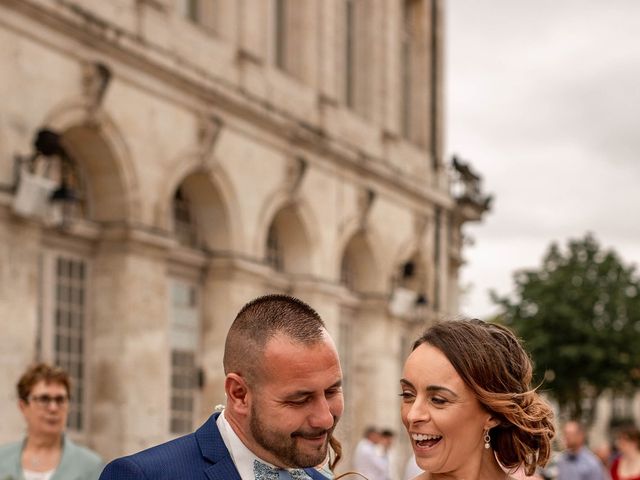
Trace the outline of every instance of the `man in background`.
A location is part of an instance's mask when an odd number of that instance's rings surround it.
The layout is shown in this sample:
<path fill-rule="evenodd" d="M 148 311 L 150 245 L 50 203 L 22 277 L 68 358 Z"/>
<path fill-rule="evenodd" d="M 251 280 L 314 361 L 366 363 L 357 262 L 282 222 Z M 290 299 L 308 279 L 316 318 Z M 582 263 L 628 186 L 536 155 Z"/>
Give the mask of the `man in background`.
<path fill-rule="evenodd" d="M 564 425 L 563 432 L 564 440 L 566 449 L 559 457 L 557 462 L 558 480 L 605 480 L 604 472 L 600 460 L 585 446 L 585 433 L 584 428 L 578 421 L 569 421 Z"/>
<path fill-rule="evenodd" d="M 363 475 L 369 480 L 390 480 L 390 462 L 389 453 L 393 437 L 393 432 L 389 430 L 380 430 L 370 425 L 365 431 L 363 438 L 359 441 L 354 454 L 353 466 L 355 471 Z"/>

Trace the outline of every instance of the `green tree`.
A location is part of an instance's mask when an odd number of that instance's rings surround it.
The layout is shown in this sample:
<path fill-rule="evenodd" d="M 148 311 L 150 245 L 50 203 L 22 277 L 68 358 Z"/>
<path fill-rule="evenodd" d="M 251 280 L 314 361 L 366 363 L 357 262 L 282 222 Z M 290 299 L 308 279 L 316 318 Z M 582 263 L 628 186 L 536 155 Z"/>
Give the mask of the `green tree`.
<path fill-rule="evenodd" d="M 550 246 L 539 269 L 520 271 L 514 274 L 515 292 L 512 296 L 500 297 L 491 292 L 492 300 L 502 308 L 498 320 L 516 331 L 523 340 L 534 361 L 537 382 L 544 382 L 544 389 L 558 401 L 563 413 L 592 420 L 594 402 L 607 388 L 616 393 L 628 393 L 640 384 L 640 283 L 633 266 L 625 266 L 614 250 L 603 250 L 590 233 L 582 239 L 569 241 L 564 252 L 554 243 Z"/>

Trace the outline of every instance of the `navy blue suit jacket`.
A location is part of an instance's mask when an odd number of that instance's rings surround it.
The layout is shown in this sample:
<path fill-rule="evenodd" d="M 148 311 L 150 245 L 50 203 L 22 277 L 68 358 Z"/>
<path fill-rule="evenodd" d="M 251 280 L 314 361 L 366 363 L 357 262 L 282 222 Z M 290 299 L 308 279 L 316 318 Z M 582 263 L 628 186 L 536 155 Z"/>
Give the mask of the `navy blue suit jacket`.
<path fill-rule="evenodd" d="M 220 413 L 215 413 L 195 432 L 168 442 L 129 456 L 117 459 L 108 464 L 98 480 L 241 480 L 238 472 L 220 434 L 216 424 L 216 419 Z M 312 468 L 304 470 L 315 480 L 328 480 L 324 476 Z"/>

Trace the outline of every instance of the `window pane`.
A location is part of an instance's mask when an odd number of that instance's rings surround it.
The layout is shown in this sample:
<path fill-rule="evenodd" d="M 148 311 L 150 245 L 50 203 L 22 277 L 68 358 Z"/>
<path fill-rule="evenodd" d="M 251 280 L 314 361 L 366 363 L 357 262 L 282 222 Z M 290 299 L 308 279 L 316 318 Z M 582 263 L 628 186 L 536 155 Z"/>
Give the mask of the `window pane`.
<path fill-rule="evenodd" d="M 82 430 L 83 424 L 84 377 L 83 373 L 84 349 L 84 333 L 85 313 L 84 309 L 86 265 L 82 260 L 69 259 L 61 256 L 57 258 L 55 284 L 56 297 L 54 307 L 54 361 L 68 372 L 72 381 L 71 401 L 69 406 L 68 427 L 74 430 Z"/>
<path fill-rule="evenodd" d="M 171 396 L 171 419 L 170 423 L 171 433 L 186 433 L 191 431 L 193 426 L 194 404 L 194 399 L 196 391 L 196 384 L 195 379 L 196 375 L 195 358 L 195 353 L 187 351 L 179 351 L 173 350 L 172 355 Z"/>
<path fill-rule="evenodd" d="M 170 341 L 171 345 L 171 399 L 170 428 L 172 433 L 177 434 L 186 433 L 192 431 L 195 409 L 195 401 L 198 385 L 197 379 L 196 354 L 199 344 L 199 338 L 200 320 L 199 316 L 198 291 L 196 285 L 178 280 L 172 280 L 170 285 L 172 302 L 171 315 Z"/>

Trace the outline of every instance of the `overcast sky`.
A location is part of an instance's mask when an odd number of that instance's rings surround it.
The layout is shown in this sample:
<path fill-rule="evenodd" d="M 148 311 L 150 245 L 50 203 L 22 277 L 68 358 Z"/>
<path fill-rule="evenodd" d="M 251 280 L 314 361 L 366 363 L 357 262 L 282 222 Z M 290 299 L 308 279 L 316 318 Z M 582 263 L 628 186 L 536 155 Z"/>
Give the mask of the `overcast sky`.
<path fill-rule="evenodd" d="M 603 246 L 615 249 L 627 263 L 640 264 L 640 0 L 447 0 L 447 151 L 458 154 L 482 174 L 484 189 L 495 196 L 493 208 L 483 222 L 464 229 L 476 242 L 464 250 L 467 263 L 463 268 L 461 282 L 469 288 L 460 305 L 463 313 L 484 318 L 495 311 L 486 292 L 492 288 L 503 294 L 513 291 L 512 273 L 517 269 L 538 266 L 550 242 L 580 237 L 591 230 Z"/>

